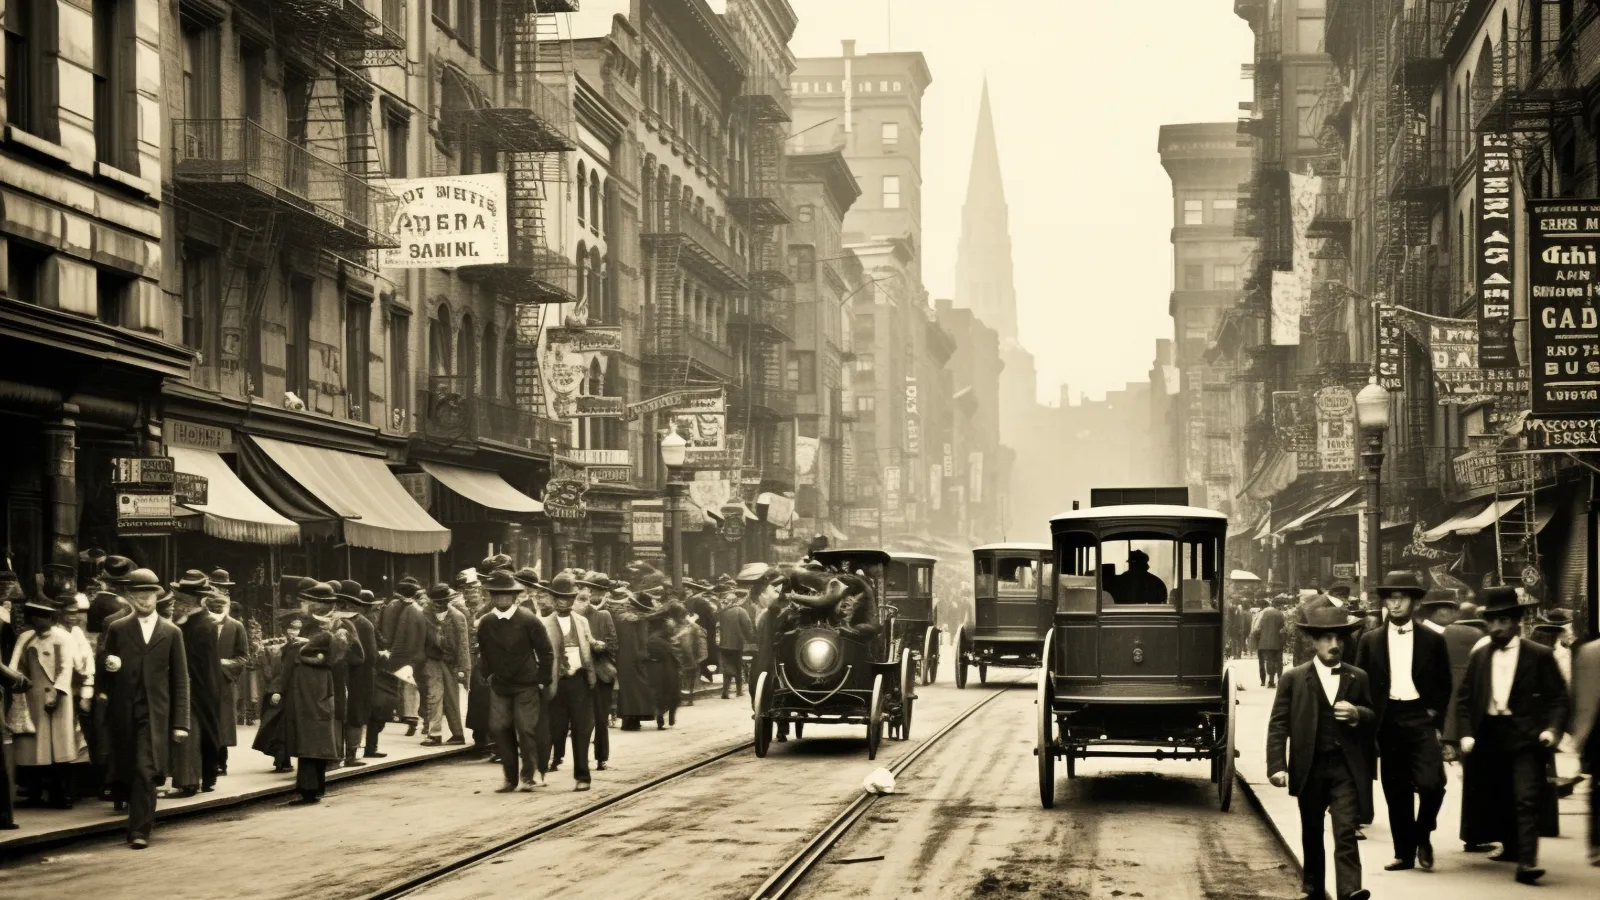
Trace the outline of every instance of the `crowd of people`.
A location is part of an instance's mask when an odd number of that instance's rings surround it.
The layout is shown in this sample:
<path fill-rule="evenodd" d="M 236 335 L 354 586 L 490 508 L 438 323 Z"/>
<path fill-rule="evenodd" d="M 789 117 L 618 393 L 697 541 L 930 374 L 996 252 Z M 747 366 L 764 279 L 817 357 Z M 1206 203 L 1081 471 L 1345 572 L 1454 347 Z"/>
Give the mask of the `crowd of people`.
<path fill-rule="evenodd" d="M 680 707 L 720 679 L 724 700 L 744 694 L 755 649 L 757 626 L 785 576 L 762 563 L 709 582 L 686 580 L 680 592 L 662 572 L 636 561 L 617 580 L 601 572 L 567 569 L 547 579 L 502 553 L 431 587 L 405 576 L 382 598 L 355 581 L 306 578 L 286 585 L 294 603 L 274 612 L 283 637 L 265 638 L 257 620 L 246 624 L 232 614 L 228 572 L 191 570 L 170 584 L 123 556 L 96 557 L 97 571 L 77 589 L 53 598 L 27 597 L 14 572 L 0 570 L 0 749 L 0 829 L 15 828 L 12 804 L 62 809 L 84 802 L 105 802 L 127 817 L 127 841 L 135 850 L 148 846 L 158 800 L 211 792 L 226 775 L 241 725 L 258 725 L 251 747 L 271 758 L 273 771 L 293 774 L 299 804 L 321 801 L 328 771 L 386 757 L 380 739 L 391 724 L 425 747 L 470 743 L 502 768 L 501 793 L 545 788 L 548 775 L 570 764 L 575 791 L 589 790 L 593 769 L 608 768 L 611 729 L 674 728 Z M 15 769 L 15 791 L 4 774 Z"/>
<path fill-rule="evenodd" d="M 1575 646 L 1571 615 L 1561 608 L 1540 612 L 1538 603 L 1518 588 L 1493 587 L 1470 599 L 1451 589 L 1429 588 L 1415 571 L 1395 571 L 1381 580 L 1373 603 L 1362 608 L 1348 583 L 1245 604 L 1231 624 L 1229 639 L 1243 656 L 1256 656 L 1260 686 L 1275 690 L 1266 750 L 1270 781 L 1297 797 L 1301 815 L 1306 896 L 1324 896 L 1324 821 L 1332 817 L 1336 898 L 1365 900 L 1358 843 L 1374 819 L 1373 781 L 1382 787 L 1394 853 L 1386 871 L 1432 870 L 1436 862 L 1433 840 L 1448 784 L 1446 763 L 1462 765 L 1459 836 L 1464 853 L 1493 853 L 1492 859 L 1514 866 L 1514 880 L 1529 885 L 1540 882 L 1539 839 L 1559 833 L 1557 797 L 1570 794 L 1578 779 L 1558 773 L 1555 758 L 1561 747 L 1578 753 L 1585 773 L 1600 774 L 1600 640 Z M 1589 863 L 1600 867 L 1600 795 L 1590 790 Z"/>

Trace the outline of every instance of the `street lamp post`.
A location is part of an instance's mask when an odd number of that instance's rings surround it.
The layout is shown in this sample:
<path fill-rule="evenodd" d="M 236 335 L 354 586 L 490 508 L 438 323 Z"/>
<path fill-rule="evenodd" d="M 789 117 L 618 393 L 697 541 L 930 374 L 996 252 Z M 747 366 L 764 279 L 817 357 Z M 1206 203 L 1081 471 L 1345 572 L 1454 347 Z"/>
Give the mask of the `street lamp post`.
<path fill-rule="evenodd" d="M 1364 468 L 1367 531 L 1366 542 L 1366 565 L 1363 574 L 1363 589 L 1369 604 L 1375 599 L 1379 576 L 1377 570 L 1380 564 L 1381 544 L 1381 503 L 1380 478 L 1384 455 L 1385 436 L 1390 426 L 1390 393 L 1373 378 L 1355 397 L 1356 417 L 1363 441 L 1361 458 Z"/>
<path fill-rule="evenodd" d="M 660 450 L 661 458 L 668 471 L 667 488 L 668 494 L 666 516 L 668 520 L 670 551 L 670 568 L 671 582 L 675 592 L 681 592 L 683 575 L 683 565 L 680 520 L 681 500 L 685 487 L 680 476 L 680 470 L 685 461 L 687 442 L 673 429 L 669 429 L 660 439 Z"/>

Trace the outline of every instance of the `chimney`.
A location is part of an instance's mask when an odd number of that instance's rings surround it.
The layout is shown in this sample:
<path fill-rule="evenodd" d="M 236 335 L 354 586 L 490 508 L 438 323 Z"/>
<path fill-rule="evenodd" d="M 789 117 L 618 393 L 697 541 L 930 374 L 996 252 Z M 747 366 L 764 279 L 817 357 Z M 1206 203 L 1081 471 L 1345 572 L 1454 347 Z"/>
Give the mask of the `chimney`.
<path fill-rule="evenodd" d="M 843 53 L 841 54 L 847 58 L 855 56 L 855 51 L 856 41 L 852 39 L 841 40 Z"/>

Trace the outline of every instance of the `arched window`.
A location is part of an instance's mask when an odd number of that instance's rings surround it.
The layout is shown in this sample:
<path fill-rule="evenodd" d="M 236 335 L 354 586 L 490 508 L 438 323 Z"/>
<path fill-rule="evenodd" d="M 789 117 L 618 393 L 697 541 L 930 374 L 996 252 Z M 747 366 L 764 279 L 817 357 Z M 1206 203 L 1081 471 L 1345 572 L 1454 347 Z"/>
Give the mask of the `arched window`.
<path fill-rule="evenodd" d="M 605 307 L 604 276 L 600 248 L 596 246 L 589 249 L 589 271 L 590 285 L 589 289 L 590 305 L 590 316 L 609 323 L 609 319 L 604 317 Z"/>
<path fill-rule="evenodd" d="M 580 240 L 576 253 L 577 277 L 577 297 L 580 304 L 588 298 L 588 262 L 589 258 L 586 243 Z"/>
<path fill-rule="evenodd" d="M 580 159 L 577 168 L 577 215 L 580 225 L 584 223 L 586 211 L 586 192 L 588 184 L 588 177 L 585 163 Z"/>
<path fill-rule="evenodd" d="M 451 341 L 450 336 L 450 314 L 447 306 L 442 304 L 437 307 L 435 315 L 429 322 L 429 348 L 428 371 L 431 376 L 444 376 L 450 374 Z"/>
<path fill-rule="evenodd" d="M 481 390 L 484 396 L 494 398 L 501 396 L 499 353 L 500 348 L 497 330 L 492 322 L 485 326 L 481 372 Z"/>
<path fill-rule="evenodd" d="M 642 56 L 640 94 L 646 104 L 647 108 L 651 110 L 655 109 L 655 99 L 653 95 L 654 81 L 654 63 L 649 52 L 645 51 Z"/>
<path fill-rule="evenodd" d="M 478 371 L 477 346 L 473 320 L 470 314 L 463 314 L 457 336 L 456 368 L 453 374 L 460 376 L 463 388 L 470 393 L 473 389 Z"/>
<path fill-rule="evenodd" d="M 1486 39 L 1482 47 L 1473 74 L 1476 83 L 1473 89 L 1472 105 L 1474 116 L 1481 115 L 1493 100 L 1496 90 L 1500 86 L 1495 67 L 1495 53 L 1492 40 Z M 1469 120 L 1468 129 L 1475 130 L 1476 123 Z"/>
<path fill-rule="evenodd" d="M 601 204 L 602 198 L 600 177 L 597 170 L 592 170 L 589 175 L 589 198 L 590 210 L 589 223 L 592 231 L 598 235 L 602 226 L 601 213 Z"/>
<path fill-rule="evenodd" d="M 593 359 L 590 366 L 587 387 L 587 394 L 594 397 L 605 396 L 605 383 L 604 374 L 599 359 Z"/>

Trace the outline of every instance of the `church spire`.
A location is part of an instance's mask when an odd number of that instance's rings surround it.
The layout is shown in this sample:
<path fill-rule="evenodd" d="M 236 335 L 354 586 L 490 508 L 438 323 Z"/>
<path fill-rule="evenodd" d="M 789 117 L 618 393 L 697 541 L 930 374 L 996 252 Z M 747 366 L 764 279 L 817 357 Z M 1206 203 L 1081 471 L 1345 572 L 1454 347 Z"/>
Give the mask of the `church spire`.
<path fill-rule="evenodd" d="M 1006 202 L 987 83 L 985 78 L 982 92 L 957 258 L 956 288 L 954 302 L 957 307 L 971 308 L 983 322 L 996 330 L 1002 340 L 1017 340 L 1016 302 Z"/>

